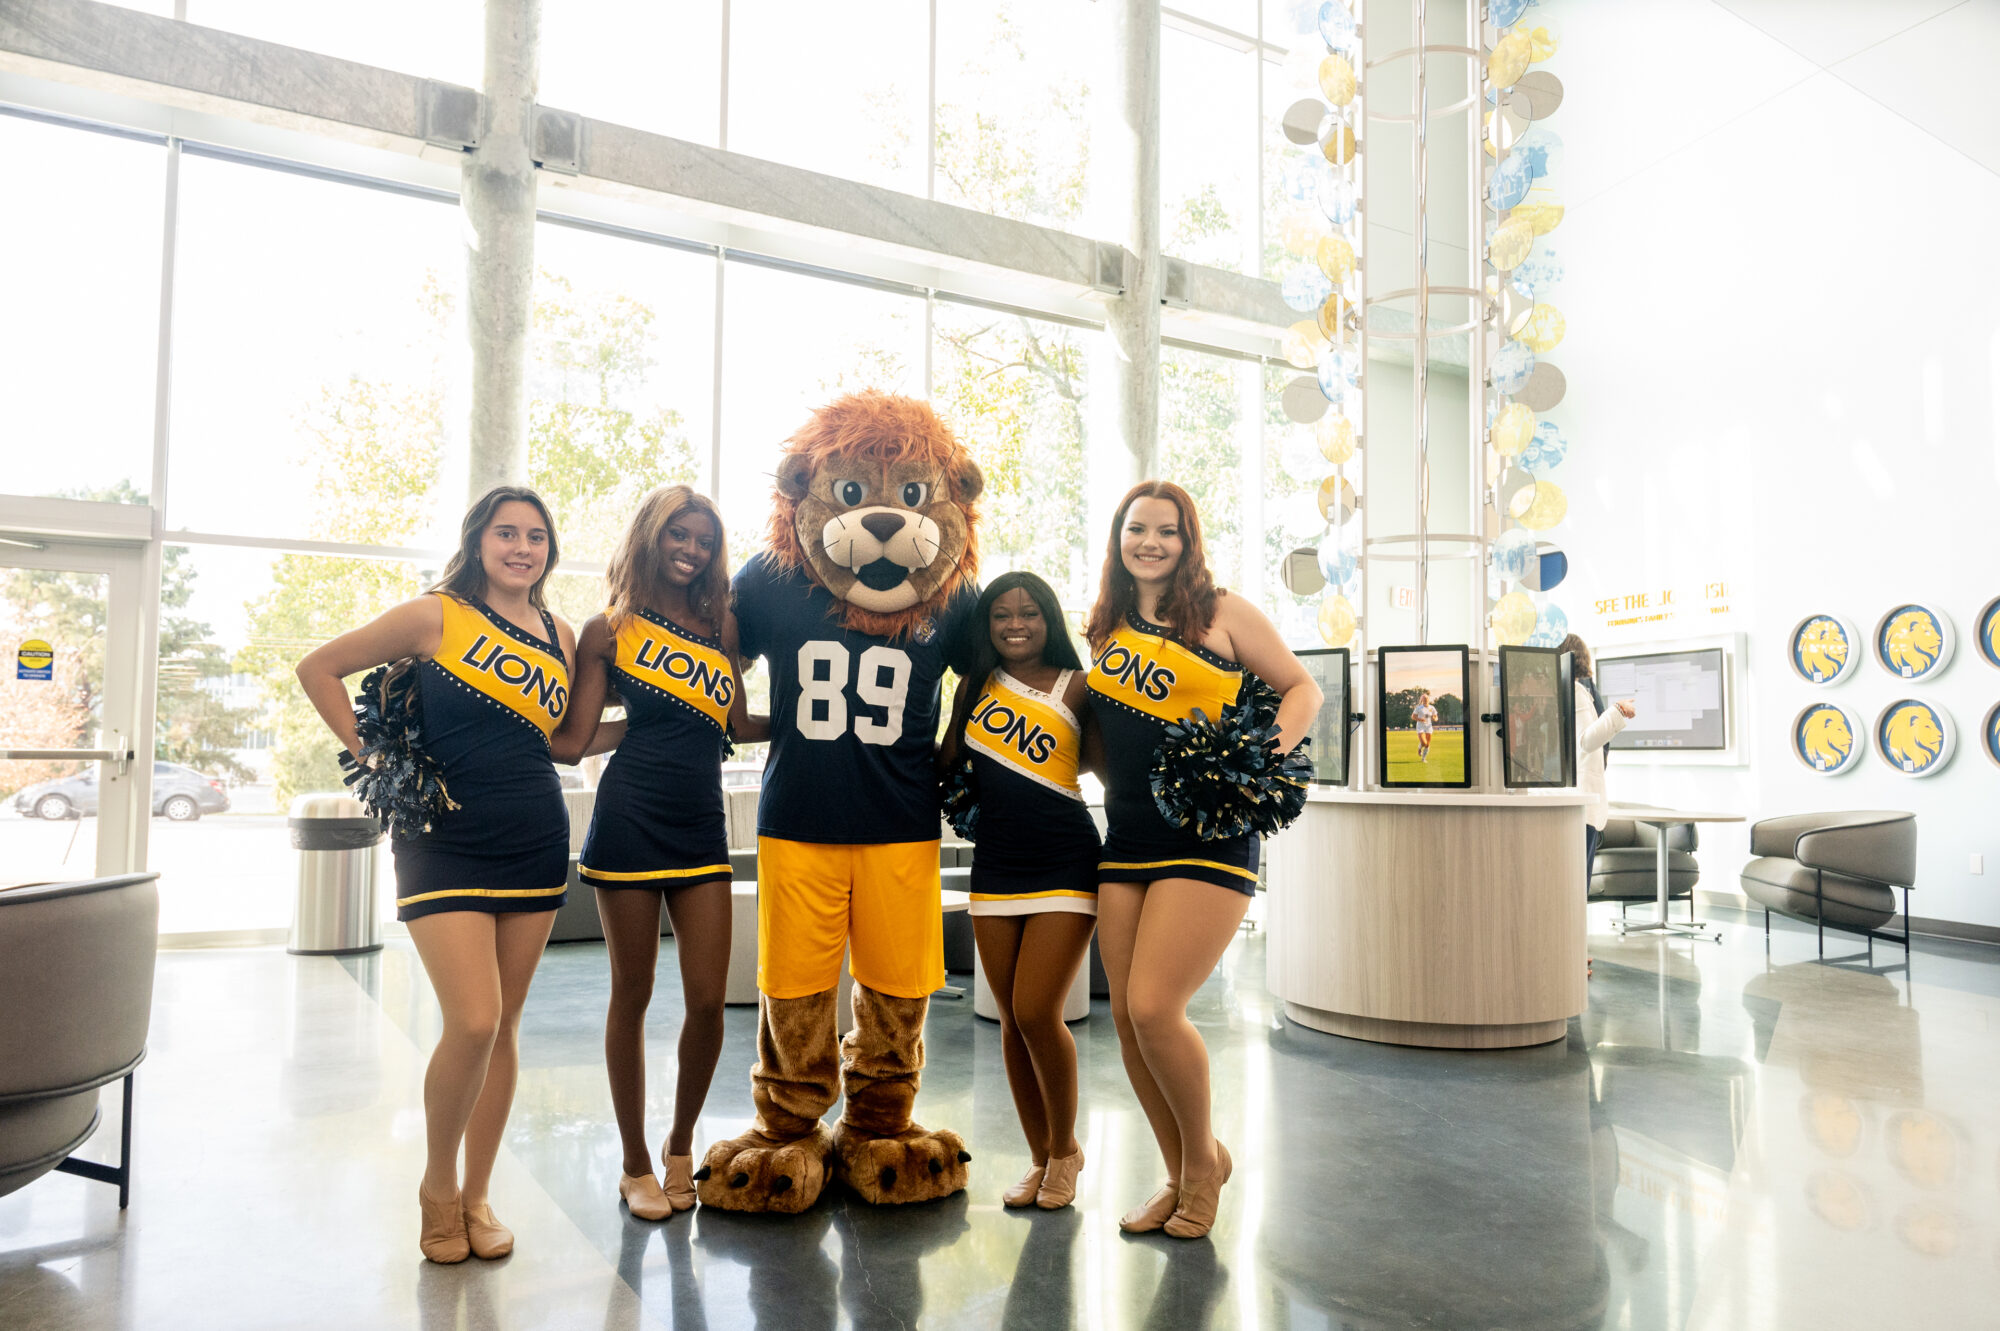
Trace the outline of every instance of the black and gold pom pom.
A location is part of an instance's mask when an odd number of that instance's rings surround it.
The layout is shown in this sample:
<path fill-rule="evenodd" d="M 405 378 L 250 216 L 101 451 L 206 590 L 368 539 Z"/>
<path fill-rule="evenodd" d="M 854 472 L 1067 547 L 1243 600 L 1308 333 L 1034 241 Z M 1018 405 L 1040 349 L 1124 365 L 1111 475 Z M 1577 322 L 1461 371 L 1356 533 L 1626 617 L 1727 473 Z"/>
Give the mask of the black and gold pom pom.
<path fill-rule="evenodd" d="M 1302 811 L 1313 774 L 1308 738 L 1281 755 L 1276 717 L 1280 695 L 1267 684 L 1247 672 L 1239 699 L 1212 721 L 1198 710 L 1189 719 L 1167 726 L 1154 758 L 1150 783 L 1157 808 L 1169 823 L 1189 829 L 1204 841 L 1225 840 L 1252 834 L 1267 836 L 1289 825 Z"/>
<path fill-rule="evenodd" d="M 945 817 L 961 839 L 970 842 L 977 841 L 976 831 L 979 814 L 977 782 L 971 758 L 967 756 L 959 759 L 941 778 L 939 790 L 940 806 Z"/>
<path fill-rule="evenodd" d="M 408 838 L 430 830 L 437 819 L 461 807 L 449 797 L 440 764 L 422 748 L 422 717 L 416 670 L 408 663 L 378 668 L 365 677 L 355 698 L 357 731 L 363 744 L 359 760 L 342 749 L 338 757 L 347 774 L 343 778 L 370 813 L 384 822 L 393 836 Z"/>

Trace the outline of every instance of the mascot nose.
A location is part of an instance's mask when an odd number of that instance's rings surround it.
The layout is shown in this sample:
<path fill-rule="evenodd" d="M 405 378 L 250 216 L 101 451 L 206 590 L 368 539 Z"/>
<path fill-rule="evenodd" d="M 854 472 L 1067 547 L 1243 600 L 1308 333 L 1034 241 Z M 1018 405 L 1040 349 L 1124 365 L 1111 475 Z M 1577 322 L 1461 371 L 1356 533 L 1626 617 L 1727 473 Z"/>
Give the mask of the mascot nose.
<path fill-rule="evenodd" d="M 901 516 L 891 513 L 877 512 L 865 515 L 860 522 L 864 529 L 879 541 L 885 542 L 900 532 L 906 523 Z"/>

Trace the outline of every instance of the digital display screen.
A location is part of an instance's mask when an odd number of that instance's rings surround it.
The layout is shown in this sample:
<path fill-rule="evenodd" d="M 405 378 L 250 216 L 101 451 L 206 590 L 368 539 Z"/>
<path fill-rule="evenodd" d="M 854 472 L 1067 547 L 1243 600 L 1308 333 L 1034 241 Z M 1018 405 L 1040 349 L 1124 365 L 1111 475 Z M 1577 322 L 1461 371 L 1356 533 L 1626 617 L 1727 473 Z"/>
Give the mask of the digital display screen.
<path fill-rule="evenodd" d="M 1349 651 L 1344 649 L 1304 649 L 1295 654 L 1322 691 L 1323 701 L 1310 732 L 1315 784 L 1342 786 L 1348 785 L 1349 715 Z"/>
<path fill-rule="evenodd" d="M 1556 648 L 1501 646 L 1498 665 L 1504 784 L 1510 788 L 1559 788 L 1575 785 L 1576 753 L 1574 686 L 1571 655 Z"/>
<path fill-rule="evenodd" d="M 1720 750 L 1728 748 L 1728 731 L 1725 710 L 1725 652 L 1720 648 L 1600 658 L 1595 663 L 1596 684 L 1607 710 L 1623 699 L 1635 703 L 1635 716 L 1608 746 L 1615 750 Z"/>
<path fill-rule="evenodd" d="M 1376 725 L 1379 779 L 1384 788 L 1467 788 L 1470 784 L 1468 707 L 1469 687 L 1469 648 L 1461 645 L 1444 647 L 1385 647 L 1379 650 Z"/>

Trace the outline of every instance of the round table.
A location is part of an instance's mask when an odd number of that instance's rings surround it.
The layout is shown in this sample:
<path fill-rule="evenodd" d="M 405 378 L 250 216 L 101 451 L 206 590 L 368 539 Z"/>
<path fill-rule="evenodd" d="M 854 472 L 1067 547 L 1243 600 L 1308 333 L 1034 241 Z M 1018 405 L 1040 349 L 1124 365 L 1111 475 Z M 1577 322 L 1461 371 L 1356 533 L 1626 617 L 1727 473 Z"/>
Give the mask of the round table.
<path fill-rule="evenodd" d="M 1657 807 L 1613 804 L 1609 807 L 1612 816 L 1655 828 L 1657 833 L 1656 870 L 1656 888 L 1659 917 L 1656 921 L 1633 924 L 1620 920 L 1612 927 L 1622 934 L 1656 931 L 1720 942 L 1720 931 L 1710 931 L 1708 923 L 1694 920 L 1679 921 L 1669 920 L 1669 834 L 1674 827 L 1701 823 L 1741 823 L 1746 815 L 1723 812 L 1674 810 Z"/>

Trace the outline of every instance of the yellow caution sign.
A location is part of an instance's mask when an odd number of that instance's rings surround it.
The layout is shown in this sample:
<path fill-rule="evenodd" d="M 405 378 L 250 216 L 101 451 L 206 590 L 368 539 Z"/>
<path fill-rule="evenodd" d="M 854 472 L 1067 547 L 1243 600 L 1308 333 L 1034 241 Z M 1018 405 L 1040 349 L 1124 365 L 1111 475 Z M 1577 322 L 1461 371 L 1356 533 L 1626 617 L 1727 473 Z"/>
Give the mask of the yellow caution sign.
<path fill-rule="evenodd" d="M 53 679 L 54 652 L 49 642 L 39 639 L 28 639 L 21 643 L 17 651 L 17 679 L 28 681 L 48 681 Z"/>

